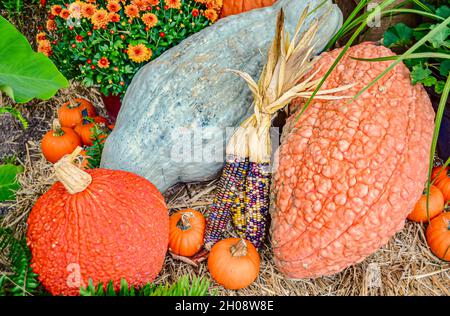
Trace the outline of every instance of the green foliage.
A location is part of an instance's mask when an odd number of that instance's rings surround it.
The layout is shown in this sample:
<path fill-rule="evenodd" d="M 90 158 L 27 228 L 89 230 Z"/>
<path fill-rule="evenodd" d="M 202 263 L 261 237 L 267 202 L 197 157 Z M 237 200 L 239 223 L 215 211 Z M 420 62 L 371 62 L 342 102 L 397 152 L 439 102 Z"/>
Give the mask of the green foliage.
<path fill-rule="evenodd" d="M 151 60 L 156 58 L 168 49 L 176 45 L 189 36 L 212 24 L 201 12 L 206 9 L 205 5 L 194 0 L 183 0 L 181 9 L 173 9 L 165 8 L 164 0 L 157 1 L 149 8 L 140 11 L 140 17 L 131 19 L 124 13 L 124 6 L 131 4 L 131 0 L 122 1 L 120 9 L 117 13 L 120 20 L 116 22 L 109 22 L 103 27 L 95 29 L 91 19 L 72 16 L 66 19 L 59 15 L 55 16 L 56 29 L 47 32 L 47 39 L 52 51 L 51 57 L 65 76 L 79 80 L 86 86 L 99 86 L 102 93 L 106 95 L 123 95 L 135 74 L 148 60 L 137 62 L 132 60 L 126 52 L 130 45 L 144 44 L 151 52 Z M 49 12 L 55 4 L 64 8 L 73 4 L 76 0 L 54 0 L 46 2 Z M 150 13 L 156 15 L 158 21 L 155 26 L 147 27 L 142 19 L 143 15 Z M 107 0 L 98 0 L 96 4 L 98 9 L 106 9 Z M 106 58 L 109 62 L 109 66 L 98 62 Z"/>
<path fill-rule="evenodd" d="M 2 91 L 19 103 L 25 103 L 34 98 L 49 99 L 55 94 L 58 89 L 68 86 L 68 82 L 62 75 L 48 58 L 42 54 L 34 52 L 30 45 L 24 36 L 11 24 L 7 20 L 0 16 L 0 47 L 0 91 Z"/>
<path fill-rule="evenodd" d="M 188 275 L 184 275 L 171 285 L 167 284 L 163 285 L 156 285 L 149 283 L 143 287 L 137 289 L 130 285 L 122 278 L 120 288 L 117 292 L 114 288 L 112 281 L 105 286 L 101 284 L 94 286 L 92 280 L 89 280 L 89 284 L 86 288 L 82 288 L 80 291 L 81 296 L 200 296 L 215 295 L 209 291 L 210 283 L 208 280 L 196 277 L 189 277 Z"/>
<path fill-rule="evenodd" d="M 12 107 L 0 107 L 0 114 L 10 113 L 8 114 L 10 114 L 21 122 L 24 128 L 26 128 L 28 127 L 28 123 L 26 119 L 23 116 L 20 111 Z"/>
<path fill-rule="evenodd" d="M 427 87 L 433 87 L 436 93 L 441 94 L 450 68 L 450 60 L 439 58 L 432 54 L 446 54 L 450 56 L 450 27 L 446 25 L 432 35 L 428 34 L 441 24 L 442 19 L 447 19 L 450 15 L 450 7 L 443 5 L 437 7 L 426 3 L 417 6 L 419 11 L 422 10 L 433 14 L 435 22 L 429 23 L 423 23 L 412 29 L 401 22 L 387 29 L 384 35 L 384 40 L 383 44 L 387 47 L 401 49 L 403 52 L 409 49 L 417 42 L 426 37 L 426 41 L 415 50 L 418 52 L 426 52 L 428 55 L 422 58 L 417 58 L 405 60 L 405 63 L 411 71 L 412 84 L 420 83 Z"/>
<path fill-rule="evenodd" d="M 107 128 L 102 128 L 96 123 L 93 128 L 93 145 L 86 148 L 86 152 L 88 161 L 88 168 L 92 169 L 100 167 L 101 158 L 104 147 L 105 139 L 111 131 Z"/>
<path fill-rule="evenodd" d="M 17 166 L 8 162 L 7 164 L 0 165 L 0 202 L 4 201 L 15 200 L 15 192 L 20 188 L 20 184 L 18 182 L 16 178 L 19 173 L 23 172 L 24 169 L 23 166 Z"/>
<path fill-rule="evenodd" d="M 12 274 L 7 274 L 0 271 L 0 295 L 26 296 L 35 294 L 38 290 L 39 282 L 37 279 L 37 274 L 33 273 L 30 266 L 31 258 L 31 254 L 26 244 L 25 238 L 19 240 L 14 237 L 10 229 L 0 228 L 0 253 L 7 255 L 11 264 Z"/>
<path fill-rule="evenodd" d="M 4 9 L 7 10 L 8 14 L 11 15 L 16 15 L 21 14 L 24 8 L 25 3 L 38 4 L 40 0 L 3 0 L 1 1 L 0 2 L 0 9 Z"/>

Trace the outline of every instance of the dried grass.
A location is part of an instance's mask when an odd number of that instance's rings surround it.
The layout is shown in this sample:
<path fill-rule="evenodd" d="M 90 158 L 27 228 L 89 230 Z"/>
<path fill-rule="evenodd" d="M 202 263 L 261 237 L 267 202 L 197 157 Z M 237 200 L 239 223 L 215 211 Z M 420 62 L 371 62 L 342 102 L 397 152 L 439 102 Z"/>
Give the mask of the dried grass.
<path fill-rule="evenodd" d="M 270 246 L 266 245 L 261 254 L 261 268 L 259 277 L 252 285 L 245 289 L 238 291 L 229 291 L 224 289 L 212 280 L 213 288 L 220 295 L 344 295 L 450 295 L 450 264 L 439 260 L 430 252 L 426 244 L 423 225 L 408 222 L 403 230 L 395 235 L 388 244 L 362 262 L 332 276 L 315 279 L 307 279 L 298 281 L 286 279 L 277 269 L 273 262 Z M 17 201 L 12 207 L 7 216 L 3 218 L 2 225 L 11 227 L 19 237 L 24 234 L 26 229 L 25 221 L 29 212 L 38 197 L 46 191 L 54 181 L 51 165 L 41 156 L 37 143 L 29 143 L 25 162 L 26 172 L 20 176 L 21 189 L 17 194 Z M 204 212 L 212 200 L 216 181 L 194 184 L 180 184 L 170 190 L 166 194 L 166 200 L 171 212 L 188 207 Z M 173 281 L 183 274 L 200 275 L 211 279 L 205 262 L 196 267 L 174 259 L 167 255 L 164 267 L 156 282 L 160 283 Z M 227 234 L 234 235 L 230 227 Z M 0 259 L 0 264 L 7 261 Z"/>

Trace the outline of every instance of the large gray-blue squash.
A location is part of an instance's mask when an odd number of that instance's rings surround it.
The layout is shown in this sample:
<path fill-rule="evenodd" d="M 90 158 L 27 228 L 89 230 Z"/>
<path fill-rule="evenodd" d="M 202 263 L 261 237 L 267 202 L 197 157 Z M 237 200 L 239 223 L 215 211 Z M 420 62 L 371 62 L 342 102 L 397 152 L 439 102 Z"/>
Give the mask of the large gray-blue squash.
<path fill-rule="evenodd" d="M 105 168 L 127 170 L 143 176 L 153 183 L 163 192 L 178 182 L 202 181 L 214 177 L 223 165 L 224 149 L 234 127 L 239 125 L 251 112 L 252 95 L 244 81 L 225 70 L 234 69 L 246 72 L 254 78 L 258 77 L 266 58 L 266 53 L 273 38 L 277 13 L 283 6 L 286 16 L 286 28 L 292 34 L 303 10 L 308 6 L 313 9 L 324 0 L 280 0 L 272 7 L 256 10 L 226 18 L 190 37 L 145 66 L 137 73 L 126 93 L 114 130 L 105 144 L 101 165 Z M 326 15 L 322 20 L 316 38 L 316 49 L 318 53 L 342 24 L 342 14 L 337 6 L 329 1 L 310 16 L 305 25 L 309 25 L 313 19 Z"/>

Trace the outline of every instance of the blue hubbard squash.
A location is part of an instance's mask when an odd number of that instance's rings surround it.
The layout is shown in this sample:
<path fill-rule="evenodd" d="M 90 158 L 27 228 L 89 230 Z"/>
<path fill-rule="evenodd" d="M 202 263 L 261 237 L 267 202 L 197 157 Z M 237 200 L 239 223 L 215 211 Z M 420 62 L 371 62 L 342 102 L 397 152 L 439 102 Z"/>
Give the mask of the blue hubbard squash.
<path fill-rule="evenodd" d="M 137 73 L 127 91 L 114 130 L 106 142 L 102 158 L 101 166 L 105 168 L 127 170 L 140 175 L 154 183 L 159 190 L 164 191 L 178 182 L 185 182 L 209 180 L 223 167 L 225 147 L 234 127 L 238 126 L 252 111 L 252 95 L 244 81 L 227 71 L 227 69 L 238 69 L 247 73 L 253 77 L 258 77 L 266 59 L 265 54 L 273 38 L 277 13 L 283 7 L 286 14 L 286 27 L 289 32 L 293 33 L 301 13 L 309 4 L 310 10 L 322 4 L 323 0 L 280 0 L 274 6 L 252 11 L 222 19 L 215 24 L 193 35 L 145 66 Z M 309 27 L 313 19 L 322 18 L 315 40 L 315 49 L 318 53 L 342 24 L 342 14 L 337 6 L 328 1 L 308 17 L 304 28 Z"/>

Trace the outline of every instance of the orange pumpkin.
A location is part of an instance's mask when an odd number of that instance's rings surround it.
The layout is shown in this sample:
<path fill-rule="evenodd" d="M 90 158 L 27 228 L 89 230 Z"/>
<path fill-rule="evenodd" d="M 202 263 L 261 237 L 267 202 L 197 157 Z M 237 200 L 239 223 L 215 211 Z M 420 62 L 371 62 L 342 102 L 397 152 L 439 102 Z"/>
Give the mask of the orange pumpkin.
<path fill-rule="evenodd" d="M 450 261 L 450 212 L 447 212 L 440 215 L 433 219 L 427 229 L 426 234 L 427 242 L 432 252 L 439 258 L 446 261 Z"/>
<path fill-rule="evenodd" d="M 204 216 L 198 211 L 191 209 L 183 210 L 171 215 L 170 219 L 169 242 L 169 248 L 175 254 L 187 257 L 191 257 L 199 251 L 203 244 L 203 240 L 206 222 Z"/>
<path fill-rule="evenodd" d="M 85 99 L 81 98 L 76 98 L 70 100 L 62 105 L 58 110 L 58 117 L 60 121 L 62 126 L 74 128 L 77 124 L 83 121 L 83 115 L 90 117 L 95 117 L 97 113 L 92 103 Z"/>
<path fill-rule="evenodd" d="M 444 197 L 441 191 L 436 187 L 433 184 L 430 188 L 429 203 L 429 207 L 427 212 L 427 198 L 426 193 L 422 195 L 419 200 L 416 204 L 412 212 L 407 217 L 409 220 L 422 223 L 427 221 L 435 217 L 441 213 L 444 209 Z"/>
<path fill-rule="evenodd" d="M 62 127 L 57 119 L 55 119 L 52 125 L 52 129 L 45 134 L 41 142 L 41 149 L 44 156 L 50 163 L 55 163 L 59 160 L 65 155 L 72 153 L 74 149 L 81 145 L 81 140 L 79 136 L 70 128 L 66 127 Z"/>
<path fill-rule="evenodd" d="M 447 166 L 444 170 L 440 171 L 442 167 L 438 167 L 434 169 L 433 168 L 434 178 L 431 179 L 435 179 L 434 185 L 441 191 L 444 197 L 445 202 L 446 202 L 450 201 L 450 170 Z"/>
<path fill-rule="evenodd" d="M 223 0 L 223 4 L 220 16 L 222 18 L 227 16 L 234 15 L 249 11 L 255 9 L 271 6 L 277 1 L 275 0 Z"/>
<path fill-rule="evenodd" d="M 259 273 L 260 263 L 260 258 L 256 249 L 253 244 L 246 240 L 238 238 L 229 238 L 217 242 L 212 248 L 208 260 L 208 270 L 213 278 L 226 289 L 237 290 L 249 286 L 257 277 Z"/>
<path fill-rule="evenodd" d="M 73 165 L 73 159 L 81 152 L 80 147 L 75 152 L 59 161 L 55 166 L 55 171 L 58 181 L 43 195 L 38 200 L 32 209 L 28 220 L 27 243 L 30 247 L 32 255 L 32 268 L 45 288 L 53 295 L 79 295 L 81 286 L 86 286 L 91 278 L 94 284 L 113 282 L 116 290 L 120 288 L 121 279 L 125 279 L 130 286 L 139 287 L 153 281 L 162 268 L 168 244 L 169 230 L 169 217 L 164 198 L 154 185 L 144 178 L 129 172 L 97 168 L 84 171 Z"/>
<path fill-rule="evenodd" d="M 94 135 L 94 129 L 96 124 L 99 129 L 103 128 L 105 124 L 98 124 L 93 122 L 89 122 L 88 120 L 83 120 L 82 122 L 78 124 L 75 128 L 75 132 L 80 136 L 82 141 L 84 145 L 88 146 L 92 146 L 93 145 Z M 99 135 L 99 139 L 106 139 L 106 134 L 101 133 L 103 134 Z"/>

